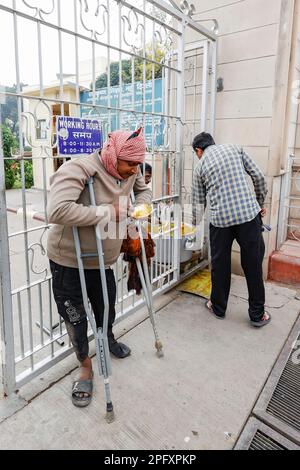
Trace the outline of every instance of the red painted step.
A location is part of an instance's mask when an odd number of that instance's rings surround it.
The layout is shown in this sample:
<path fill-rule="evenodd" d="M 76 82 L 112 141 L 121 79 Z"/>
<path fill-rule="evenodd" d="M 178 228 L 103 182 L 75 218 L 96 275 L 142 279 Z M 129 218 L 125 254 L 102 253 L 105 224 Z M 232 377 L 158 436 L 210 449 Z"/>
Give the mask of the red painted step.
<path fill-rule="evenodd" d="M 273 252 L 270 257 L 269 268 L 269 279 L 275 281 L 289 284 L 300 285 L 300 241 L 296 240 L 287 240 L 278 251 Z"/>

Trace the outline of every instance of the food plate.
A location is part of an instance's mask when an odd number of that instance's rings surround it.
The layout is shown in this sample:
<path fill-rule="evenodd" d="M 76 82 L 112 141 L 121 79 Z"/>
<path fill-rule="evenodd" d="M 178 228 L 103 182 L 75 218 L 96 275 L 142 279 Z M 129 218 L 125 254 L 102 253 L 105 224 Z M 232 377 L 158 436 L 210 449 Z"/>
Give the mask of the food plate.
<path fill-rule="evenodd" d="M 152 212 L 152 206 L 148 204 L 143 204 L 136 206 L 131 214 L 131 217 L 135 219 L 144 219 L 150 216 Z"/>

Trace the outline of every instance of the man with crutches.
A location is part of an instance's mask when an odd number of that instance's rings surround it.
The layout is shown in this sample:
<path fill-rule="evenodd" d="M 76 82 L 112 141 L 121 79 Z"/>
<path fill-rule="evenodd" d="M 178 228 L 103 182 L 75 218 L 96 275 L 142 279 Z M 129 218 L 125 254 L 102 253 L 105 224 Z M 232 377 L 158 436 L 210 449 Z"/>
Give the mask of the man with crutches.
<path fill-rule="evenodd" d="M 90 403 L 92 395 L 93 377 L 92 365 L 88 354 L 87 321 L 82 294 L 74 237 L 73 226 L 78 228 L 87 294 L 92 307 L 97 327 L 102 327 L 104 304 L 98 256 L 88 256 L 97 252 L 95 225 L 106 233 L 108 224 L 115 223 L 114 235 L 107 233 L 105 239 L 101 240 L 104 257 L 105 273 L 109 306 L 107 338 L 110 352 L 120 359 L 130 355 L 129 347 L 115 340 L 112 328 L 115 317 L 116 286 L 112 266 L 117 260 L 120 254 L 123 237 L 118 235 L 120 222 L 126 221 L 131 191 L 135 194 L 136 204 L 149 204 L 151 200 L 151 190 L 146 186 L 138 165 L 144 161 L 146 148 L 143 134 L 140 129 L 133 133 L 129 131 L 116 131 L 109 134 L 108 141 L 104 144 L 103 149 L 89 156 L 68 161 L 51 177 L 51 187 L 48 205 L 48 218 L 50 223 L 54 224 L 49 231 L 47 249 L 53 280 L 53 292 L 59 314 L 63 317 L 71 341 L 80 364 L 79 373 L 72 390 L 72 401 L 75 406 L 86 406 Z M 95 207 L 91 203 L 88 182 L 92 179 L 95 198 Z M 125 197 L 128 202 L 126 207 L 119 206 L 119 200 Z"/>

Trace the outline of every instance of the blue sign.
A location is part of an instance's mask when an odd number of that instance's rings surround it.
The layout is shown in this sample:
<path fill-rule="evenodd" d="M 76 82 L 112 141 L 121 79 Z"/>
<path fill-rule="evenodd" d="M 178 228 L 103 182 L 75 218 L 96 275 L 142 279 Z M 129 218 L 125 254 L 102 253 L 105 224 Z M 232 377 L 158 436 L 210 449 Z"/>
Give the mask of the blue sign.
<path fill-rule="evenodd" d="M 96 151 L 97 149 L 102 148 L 103 141 L 101 125 L 98 120 L 59 116 L 57 116 L 57 141 L 58 153 L 61 155 L 67 155 L 90 154 Z"/>
<path fill-rule="evenodd" d="M 143 82 L 136 82 L 122 85 L 121 90 L 119 85 L 110 87 L 110 103 L 108 97 L 108 88 L 104 87 L 95 91 L 95 104 L 103 106 L 96 109 L 93 115 L 98 117 L 102 123 L 109 122 L 112 130 L 119 130 L 122 121 L 123 127 L 134 130 L 137 124 L 143 123 L 143 101 L 145 96 L 145 112 L 146 112 L 144 133 L 147 147 L 152 150 L 153 145 L 158 146 L 163 145 L 163 138 L 164 118 L 161 116 L 153 116 L 147 113 L 163 113 L 163 101 L 162 97 L 163 87 L 163 79 L 155 79 L 152 84 L 152 80 L 145 81 L 145 93 L 143 89 Z M 93 104 L 93 93 L 89 91 L 83 91 L 80 95 L 81 103 Z M 91 107 L 81 106 L 81 116 L 91 116 Z M 112 108 L 120 108 L 125 111 L 121 111 L 112 109 L 109 114 L 108 105 Z M 132 110 L 136 113 L 126 112 L 126 109 Z"/>

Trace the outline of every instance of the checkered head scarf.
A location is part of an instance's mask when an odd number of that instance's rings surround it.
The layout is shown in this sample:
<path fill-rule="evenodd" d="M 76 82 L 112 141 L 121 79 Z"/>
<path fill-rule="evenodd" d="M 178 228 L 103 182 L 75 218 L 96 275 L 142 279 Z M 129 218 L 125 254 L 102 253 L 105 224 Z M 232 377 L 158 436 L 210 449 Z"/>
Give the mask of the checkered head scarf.
<path fill-rule="evenodd" d="M 117 170 L 117 160 L 134 161 L 132 162 L 142 163 L 144 162 L 146 147 L 144 135 L 141 127 L 134 132 L 130 131 L 124 131 L 120 130 L 109 133 L 108 138 L 103 147 L 100 157 L 103 165 L 108 173 L 119 180 L 123 179 L 119 174 Z"/>

